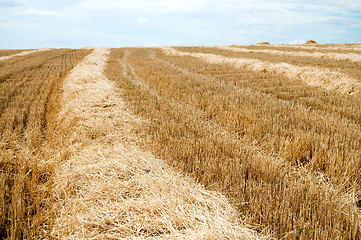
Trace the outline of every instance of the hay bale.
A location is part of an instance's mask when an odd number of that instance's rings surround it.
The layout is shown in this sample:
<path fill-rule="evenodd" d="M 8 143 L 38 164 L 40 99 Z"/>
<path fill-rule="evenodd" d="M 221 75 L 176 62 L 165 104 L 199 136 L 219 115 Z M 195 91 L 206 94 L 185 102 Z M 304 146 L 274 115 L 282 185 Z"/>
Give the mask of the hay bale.
<path fill-rule="evenodd" d="M 306 44 L 317 44 L 317 42 L 313 40 L 310 40 L 305 43 Z"/>
<path fill-rule="evenodd" d="M 272 45 L 268 42 L 259 42 L 255 45 Z"/>

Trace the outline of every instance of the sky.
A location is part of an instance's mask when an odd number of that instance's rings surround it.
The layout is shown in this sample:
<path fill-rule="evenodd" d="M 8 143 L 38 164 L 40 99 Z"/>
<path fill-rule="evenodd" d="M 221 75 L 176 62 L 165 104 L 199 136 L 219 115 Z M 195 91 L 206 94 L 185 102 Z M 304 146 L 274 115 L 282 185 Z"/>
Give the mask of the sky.
<path fill-rule="evenodd" d="M 213 0 L 63 0 L 59 1 L 45 0 L 0 0 L 0 49 L 59 48 L 75 48 L 100 46 L 109 47 L 140 46 L 208 45 L 233 44 L 253 44 L 266 41 L 272 44 L 287 43 L 302 43 L 311 39 L 321 43 L 348 43 L 361 42 L 361 0 L 223 0 L 219 1 Z"/>

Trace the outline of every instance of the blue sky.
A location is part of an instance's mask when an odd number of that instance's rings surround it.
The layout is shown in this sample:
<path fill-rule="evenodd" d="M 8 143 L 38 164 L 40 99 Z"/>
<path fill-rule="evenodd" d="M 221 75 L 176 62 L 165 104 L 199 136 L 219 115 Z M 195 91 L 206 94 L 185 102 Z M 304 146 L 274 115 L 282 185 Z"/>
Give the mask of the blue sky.
<path fill-rule="evenodd" d="M 77 48 L 89 46 L 121 47 L 126 46 L 200 45 L 229 44 L 249 44 L 265 41 L 272 43 L 298 43 L 312 39 L 320 43 L 346 43 L 361 42 L 361 0 L 344 0 L 340 1 L 332 0 L 224 0 L 220 1 L 212 0 L 66 0 L 59 1 L 42 0 L 0 0 L 0 48 L 41 48 L 45 47 L 64 48 Z"/>

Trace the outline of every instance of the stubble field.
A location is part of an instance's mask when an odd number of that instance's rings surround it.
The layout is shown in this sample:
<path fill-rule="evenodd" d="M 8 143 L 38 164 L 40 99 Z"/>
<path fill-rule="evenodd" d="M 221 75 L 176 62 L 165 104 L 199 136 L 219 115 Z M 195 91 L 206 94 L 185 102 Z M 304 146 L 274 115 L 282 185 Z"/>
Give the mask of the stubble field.
<path fill-rule="evenodd" d="M 0 235 L 4 238 L 87 238 L 242 239 L 268 238 L 299 239 L 361 239 L 361 233 L 361 91 L 361 45 L 295 45 L 138 48 L 98 49 L 45 49 L 28 51 L 0 50 Z"/>

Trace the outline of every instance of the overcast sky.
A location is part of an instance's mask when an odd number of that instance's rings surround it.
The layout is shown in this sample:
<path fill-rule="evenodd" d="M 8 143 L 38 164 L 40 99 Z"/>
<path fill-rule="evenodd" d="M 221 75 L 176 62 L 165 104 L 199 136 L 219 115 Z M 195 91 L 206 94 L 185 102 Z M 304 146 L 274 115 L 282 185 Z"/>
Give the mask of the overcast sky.
<path fill-rule="evenodd" d="M 45 0 L 0 0 L 0 48 L 41 48 L 45 47 L 62 48 L 77 48 L 89 46 L 121 47 L 128 46 L 200 45 L 229 44 L 249 44 L 265 41 L 272 43 L 297 43 L 312 39 L 320 43 L 344 43 L 361 42 L 361 0 L 267 0 L 121 0 L 63 0 L 59 1 Z"/>

